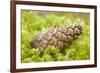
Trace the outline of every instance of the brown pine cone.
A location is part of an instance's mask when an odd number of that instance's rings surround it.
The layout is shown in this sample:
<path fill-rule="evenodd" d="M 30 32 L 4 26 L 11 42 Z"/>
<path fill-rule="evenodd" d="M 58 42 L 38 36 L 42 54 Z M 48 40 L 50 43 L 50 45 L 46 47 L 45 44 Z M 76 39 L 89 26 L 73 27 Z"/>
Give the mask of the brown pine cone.
<path fill-rule="evenodd" d="M 39 49 L 41 53 L 43 53 L 45 49 L 49 46 L 54 46 L 60 49 L 62 49 L 66 47 L 68 47 L 68 46 L 74 39 L 79 38 L 77 37 L 81 34 L 82 30 L 82 27 L 81 26 L 76 24 L 77 25 L 71 25 L 67 27 L 66 26 L 53 28 L 49 29 L 45 31 L 41 31 L 41 32 L 37 34 L 34 41 L 32 41 L 32 45 L 34 48 L 38 48 Z"/>

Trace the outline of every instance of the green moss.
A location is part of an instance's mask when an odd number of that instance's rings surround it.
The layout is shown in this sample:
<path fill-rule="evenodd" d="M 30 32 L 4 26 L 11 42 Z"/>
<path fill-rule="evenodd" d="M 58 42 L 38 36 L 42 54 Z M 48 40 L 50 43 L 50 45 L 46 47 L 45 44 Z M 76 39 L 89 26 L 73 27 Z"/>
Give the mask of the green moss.
<path fill-rule="evenodd" d="M 69 13 L 61 12 L 63 13 L 57 12 L 59 13 L 51 12 L 44 12 L 40 13 L 39 11 L 30 11 L 22 10 L 21 20 L 22 24 L 22 33 L 21 50 L 21 60 L 23 63 L 36 62 L 42 62 L 57 61 L 61 61 L 78 60 L 86 60 L 90 59 L 90 31 L 89 14 L 87 13 L 88 14 L 80 13 Z M 78 39 L 74 40 L 70 45 L 70 46 L 65 48 L 62 50 L 59 49 L 55 47 L 51 46 L 45 49 L 43 56 L 40 56 L 39 53 L 40 53 L 39 50 L 31 47 L 30 42 L 31 42 L 33 38 L 34 39 L 36 34 L 41 31 L 41 30 L 46 29 L 53 27 L 67 25 L 72 24 L 76 24 L 76 23 L 80 24 L 83 28 L 83 32 L 82 35 L 80 35 Z"/>

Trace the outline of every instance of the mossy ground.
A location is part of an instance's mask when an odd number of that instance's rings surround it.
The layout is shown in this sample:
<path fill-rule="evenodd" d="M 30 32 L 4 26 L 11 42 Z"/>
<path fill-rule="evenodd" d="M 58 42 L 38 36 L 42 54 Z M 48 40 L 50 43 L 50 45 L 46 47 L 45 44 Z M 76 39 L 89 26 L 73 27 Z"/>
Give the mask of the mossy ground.
<path fill-rule="evenodd" d="M 21 59 L 22 63 L 38 62 L 42 62 L 57 61 L 68 61 L 73 60 L 71 61 L 76 60 L 86 60 L 90 59 L 90 23 L 89 14 L 87 13 L 73 13 L 57 12 L 46 12 L 32 11 L 22 10 L 21 17 L 22 29 L 22 33 L 21 50 Z M 80 35 L 78 39 L 73 41 L 69 46 L 68 48 L 67 46 L 64 50 L 60 50 L 54 47 L 48 47 L 45 51 L 42 57 L 39 54 L 39 53 L 38 49 L 32 48 L 30 44 L 30 41 L 31 43 L 32 39 L 34 39 L 36 34 L 41 31 L 41 30 L 50 28 L 59 26 L 68 25 L 71 24 L 79 24 L 81 25 L 83 29 L 83 33 Z"/>

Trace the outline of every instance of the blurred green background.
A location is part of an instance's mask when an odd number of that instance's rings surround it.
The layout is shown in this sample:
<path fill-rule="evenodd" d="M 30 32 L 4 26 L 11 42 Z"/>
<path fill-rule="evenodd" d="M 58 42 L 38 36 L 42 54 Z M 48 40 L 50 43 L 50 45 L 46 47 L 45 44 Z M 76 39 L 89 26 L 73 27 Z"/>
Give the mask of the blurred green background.
<path fill-rule="evenodd" d="M 76 12 L 78 13 L 73 12 L 75 13 L 69 12 L 56 12 L 40 11 L 34 11 L 22 10 L 21 13 L 21 19 L 22 29 L 21 33 L 22 37 L 21 40 L 22 38 L 21 45 L 21 62 L 23 63 L 38 62 L 42 62 L 59 61 L 66 61 L 83 60 L 89 60 L 90 58 L 90 14 L 88 13 L 80 13 Z M 71 45 L 70 44 L 68 48 L 67 46 L 64 50 L 61 51 L 63 52 L 59 52 L 62 50 L 56 49 L 58 48 L 52 47 L 46 48 L 46 49 L 42 57 L 39 55 L 39 51 L 36 49 L 31 47 L 30 42 L 35 38 L 36 34 L 44 29 L 46 29 L 58 26 L 68 25 L 70 24 L 80 24 L 82 26 L 83 30 L 83 34 L 81 34 L 77 40 L 73 41 Z"/>

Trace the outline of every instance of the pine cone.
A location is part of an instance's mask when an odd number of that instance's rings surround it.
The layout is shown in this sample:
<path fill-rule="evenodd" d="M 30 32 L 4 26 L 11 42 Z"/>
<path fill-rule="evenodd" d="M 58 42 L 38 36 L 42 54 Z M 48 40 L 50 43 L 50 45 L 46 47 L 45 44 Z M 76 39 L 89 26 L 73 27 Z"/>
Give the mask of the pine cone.
<path fill-rule="evenodd" d="M 49 29 L 45 31 L 41 31 L 41 32 L 37 34 L 34 41 L 32 41 L 32 45 L 34 48 L 38 48 L 39 49 L 41 53 L 43 53 L 45 49 L 49 46 L 54 46 L 60 49 L 62 49 L 66 47 L 68 47 L 68 46 L 74 39 L 79 38 L 77 37 L 81 34 L 82 30 L 82 27 L 79 25 L 71 25 L 67 27 L 66 26 L 53 28 Z"/>

